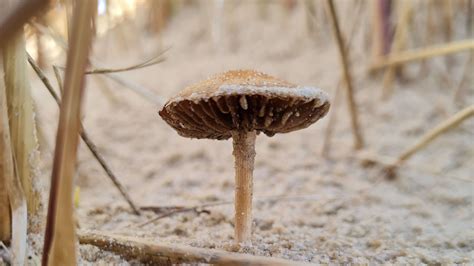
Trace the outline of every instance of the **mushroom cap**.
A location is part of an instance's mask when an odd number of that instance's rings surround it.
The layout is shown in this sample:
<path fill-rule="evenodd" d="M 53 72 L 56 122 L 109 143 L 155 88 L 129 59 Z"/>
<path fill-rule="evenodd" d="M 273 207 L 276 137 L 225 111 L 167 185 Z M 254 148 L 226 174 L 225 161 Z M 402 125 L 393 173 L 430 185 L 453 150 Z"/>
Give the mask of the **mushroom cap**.
<path fill-rule="evenodd" d="M 327 94 L 319 88 L 297 86 L 293 84 L 260 72 L 249 70 L 235 70 L 219 74 L 182 90 L 178 95 L 170 99 L 159 112 L 160 116 L 183 137 L 195 138 L 226 139 L 232 137 L 232 131 L 253 131 L 262 132 L 269 136 L 279 133 L 285 133 L 308 127 L 321 118 L 328 112 L 330 106 Z"/>

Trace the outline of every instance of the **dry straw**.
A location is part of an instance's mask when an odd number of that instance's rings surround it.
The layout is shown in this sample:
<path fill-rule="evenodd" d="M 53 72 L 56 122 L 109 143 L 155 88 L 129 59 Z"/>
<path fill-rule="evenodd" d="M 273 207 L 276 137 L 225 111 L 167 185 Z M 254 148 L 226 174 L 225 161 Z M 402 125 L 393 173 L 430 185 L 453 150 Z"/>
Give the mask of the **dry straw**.
<path fill-rule="evenodd" d="M 155 243 L 136 238 L 99 233 L 89 232 L 79 233 L 79 240 L 81 244 L 93 245 L 105 250 L 119 254 L 128 259 L 134 259 L 146 264 L 159 265 L 191 264 L 238 265 L 312 265 L 308 263 L 291 261 L 282 259 L 244 254 L 233 253 L 220 250 L 199 248 L 180 245 L 175 245 L 160 243 Z"/>
<path fill-rule="evenodd" d="M 352 78 L 349 68 L 349 64 L 348 59 L 347 52 L 345 49 L 344 41 L 340 29 L 337 14 L 332 0 L 327 0 L 328 11 L 332 26 L 335 39 L 336 39 L 340 55 L 341 63 L 343 68 L 344 80 L 347 87 L 347 94 L 350 113 L 352 130 L 354 138 L 354 148 L 359 149 L 364 146 L 364 142 L 362 134 L 359 126 L 358 117 L 358 113 L 354 95 L 354 92 Z"/>
<path fill-rule="evenodd" d="M 26 64 L 26 60 L 25 41 L 23 35 L 23 31 L 20 31 L 3 45 L 3 58 L 5 78 L 6 97 L 9 117 L 10 133 L 13 152 L 16 164 L 17 174 L 21 181 L 26 196 L 28 208 L 28 212 L 32 217 L 38 213 L 40 206 L 40 192 L 37 184 L 38 172 L 38 162 L 39 158 L 37 141 L 36 137 L 33 104 L 30 85 L 29 86 Z M 38 228 L 30 228 L 36 230 Z"/>
<path fill-rule="evenodd" d="M 73 212 L 73 179 L 77 153 L 78 139 L 80 128 L 80 113 L 84 82 L 84 73 L 86 69 L 94 31 L 92 27 L 96 13 L 97 2 L 93 0 L 76 5 L 73 10 L 71 38 L 71 44 L 67 58 L 63 101 L 60 109 L 60 113 L 54 160 L 46 229 L 43 256 L 43 265 L 76 265 L 75 223 Z"/>
<path fill-rule="evenodd" d="M 24 265 L 26 251 L 27 225 L 27 208 L 24 193 L 19 179 L 15 172 L 14 161 L 9 130 L 8 115 L 5 91 L 4 87 L 0 83 L 0 182 L 3 186 L 0 188 L 3 196 L 0 205 L 1 214 L 0 219 L 0 225 L 2 225 L 0 233 L 1 237 L 0 241 L 7 241 L 11 239 L 11 260 L 13 265 Z"/>
<path fill-rule="evenodd" d="M 8 111 L 6 105 L 5 89 L 2 76 L 0 76 L 0 147 L 0 213 L 2 214 L 0 217 L 0 241 L 8 242 L 11 237 L 11 223 L 10 202 L 8 196 L 8 178 L 13 175 L 12 159 L 12 155 L 10 145 L 10 137 L 8 119 Z M 2 65 L 0 61 L 0 68 Z"/>
<path fill-rule="evenodd" d="M 331 148 L 331 140 L 334 129 L 337 119 L 337 113 L 341 96 L 342 98 L 342 88 L 344 80 L 344 74 L 339 81 L 334 94 L 332 102 L 332 106 L 330 112 L 328 121 L 324 137 L 322 150 L 321 155 L 324 157 L 329 157 Z M 359 1 L 354 8 L 355 12 L 357 15 L 354 20 L 351 24 L 353 25 L 348 34 L 349 38 L 345 44 L 345 49 L 346 51 L 350 50 L 353 41 L 357 31 L 359 29 L 360 21 L 363 16 L 360 14 L 363 8 L 361 0 Z"/>
<path fill-rule="evenodd" d="M 467 40 L 456 41 L 450 43 L 423 48 L 413 50 L 409 50 L 393 54 L 390 54 L 384 57 L 382 57 L 371 65 L 369 68 L 369 72 L 373 71 L 377 69 L 389 66 L 399 65 L 413 61 L 420 60 L 437 56 L 447 55 L 449 54 L 461 52 L 467 50 L 474 50 L 474 39 L 469 39 Z"/>

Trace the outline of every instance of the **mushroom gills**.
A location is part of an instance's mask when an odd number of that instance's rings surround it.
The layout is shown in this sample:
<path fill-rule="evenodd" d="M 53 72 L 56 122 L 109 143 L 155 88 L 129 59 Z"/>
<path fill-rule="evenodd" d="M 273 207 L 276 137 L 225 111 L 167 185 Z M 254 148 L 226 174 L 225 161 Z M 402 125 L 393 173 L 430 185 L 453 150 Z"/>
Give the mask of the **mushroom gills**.
<path fill-rule="evenodd" d="M 270 98 L 260 95 L 242 95 L 237 94 L 231 95 L 214 96 L 204 101 L 194 102 L 187 100 L 176 102 L 166 108 L 172 108 L 180 112 L 169 112 L 173 116 L 177 116 L 173 120 L 182 122 L 180 126 L 177 122 L 171 123 L 173 127 L 180 130 L 184 129 L 191 133 L 202 131 L 192 137 L 199 138 L 206 138 L 211 137 L 219 139 L 227 139 L 231 137 L 229 130 L 257 131 L 257 133 L 262 132 L 269 136 L 273 136 L 277 133 L 283 133 L 307 127 L 320 118 L 328 111 L 329 103 L 322 103 L 317 99 L 310 100 L 281 97 Z"/>

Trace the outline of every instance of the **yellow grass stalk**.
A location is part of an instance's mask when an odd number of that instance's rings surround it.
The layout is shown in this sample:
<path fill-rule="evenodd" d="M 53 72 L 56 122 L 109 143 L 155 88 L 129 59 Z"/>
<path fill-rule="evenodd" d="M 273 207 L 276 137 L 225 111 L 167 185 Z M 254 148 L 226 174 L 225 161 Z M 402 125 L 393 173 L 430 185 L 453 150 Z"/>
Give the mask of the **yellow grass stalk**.
<path fill-rule="evenodd" d="M 394 54 L 390 54 L 386 56 L 381 58 L 375 62 L 369 67 L 369 71 L 373 71 L 380 68 L 391 66 L 399 65 L 413 61 L 439 56 L 455 53 L 467 50 L 474 50 L 474 39 L 469 39 L 467 40 L 457 41 L 445 44 L 424 48 L 406 51 Z"/>
<path fill-rule="evenodd" d="M 27 200 L 28 212 L 32 217 L 38 214 L 41 205 L 40 190 L 38 186 L 38 165 L 39 155 L 34 116 L 33 103 L 31 93 L 31 89 L 28 80 L 25 41 L 22 29 L 9 40 L 3 44 L 3 61 L 5 76 L 5 81 L 6 95 L 10 126 L 10 133 L 13 153 L 16 163 L 17 175 L 19 176 Z M 34 223 L 36 219 L 30 219 L 30 230 L 37 231 L 39 225 Z"/>
<path fill-rule="evenodd" d="M 393 40 L 391 49 L 391 53 L 398 53 L 403 49 L 406 44 L 407 38 L 407 31 L 408 25 L 412 11 L 412 4 L 411 0 L 401 0 L 397 2 L 400 6 L 399 5 L 398 20 L 397 25 Z M 393 84 L 397 68 L 397 67 L 392 66 L 388 67 L 384 75 L 383 84 L 382 99 L 387 99 L 392 92 Z"/>
<path fill-rule="evenodd" d="M 7 178 L 4 171 L 5 165 L 9 162 L 8 157 L 12 158 L 12 154 L 6 154 L 5 145 L 10 145 L 10 141 L 8 136 L 8 141 L 6 140 L 5 133 L 9 136 L 9 132 L 4 131 L 9 131 L 8 120 L 8 112 L 6 106 L 6 101 L 4 93 L 3 73 L 0 61 L 0 88 L 1 92 L 0 97 L 0 153 L 0 241 L 7 242 L 11 239 L 11 221 L 10 204 L 8 196 L 7 183 Z"/>
<path fill-rule="evenodd" d="M 348 103 L 350 112 L 352 130 L 354 138 L 354 148 L 356 149 L 363 148 L 364 142 L 359 125 L 357 107 L 355 102 L 353 85 L 352 81 L 351 72 L 350 74 L 347 52 L 345 48 L 344 41 L 340 29 L 337 14 L 334 5 L 333 0 L 327 0 L 327 5 L 335 39 L 337 43 L 341 60 L 341 64 L 343 69 L 344 79 L 347 90 Z"/>
<path fill-rule="evenodd" d="M 137 238 L 113 235 L 101 233 L 88 232 L 79 234 L 79 240 L 81 244 L 93 245 L 105 250 L 113 252 L 125 258 L 138 260 L 143 263 L 152 265 L 199 264 L 228 265 L 259 265 L 263 266 L 298 265 L 313 265 L 308 263 L 298 262 L 276 258 L 250 255 L 246 254 L 234 253 L 221 250 L 200 248 L 181 245 L 175 245 L 160 243 L 155 243 Z"/>
<path fill-rule="evenodd" d="M 11 143 L 5 88 L 3 85 L 3 81 L 0 77 L 0 167 L 0 182 L 3 186 L 0 189 L 2 196 L 2 200 L 0 203 L 0 223 L 2 226 L 0 233 L 2 237 L 1 241 L 11 240 L 12 265 L 24 265 L 26 250 L 27 222 L 27 208 L 23 190 L 19 178 L 15 174 L 13 154 Z M 5 223 L 8 224 L 7 228 L 4 227 Z M 5 203 L 5 197 L 8 199 Z"/>
<path fill-rule="evenodd" d="M 80 112 L 84 81 L 85 83 L 84 73 L 86 69 L 94 31 L 92 27 L 96 14 L 97 0 L 92 0 L 84 2 L 76 2 L 73 10 L 71 38 L 71 43 L 67 57 L 63 100 L 61 105 L 53 168 L 49 202 L 42 265 L 76 265 L 76 248 L 75 225 L 73 207 L 73 178 L 75 170 L 80 123 Z"/>

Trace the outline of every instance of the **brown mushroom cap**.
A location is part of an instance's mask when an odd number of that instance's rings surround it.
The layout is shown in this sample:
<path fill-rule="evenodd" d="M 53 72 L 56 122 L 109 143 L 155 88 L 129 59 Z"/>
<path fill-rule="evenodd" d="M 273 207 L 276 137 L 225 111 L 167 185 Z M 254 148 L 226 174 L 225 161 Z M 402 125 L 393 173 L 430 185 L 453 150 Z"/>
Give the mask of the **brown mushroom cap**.
<path fill-rule="evenodd" d="M 262 132 L 269 136 L 279 133 L 284 133 L 306 128 L 324 116 L 328 111 L 330 106 L 327 94 L 323 91 L 317 88 L 298 86 L 262 73 L 251 70 L 237 70 L 223 73 L 184 89 L 175 97 L 169 100 L 158 114 L 182 136 L 192 138 L 227 139 L 231 137 L 231 131 L 253 131 Z"/>

